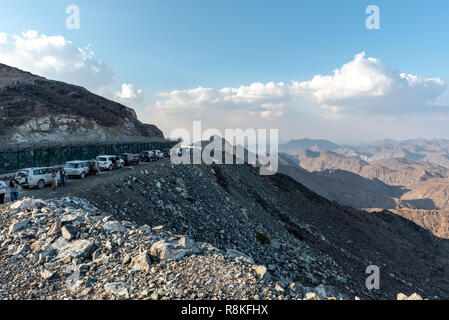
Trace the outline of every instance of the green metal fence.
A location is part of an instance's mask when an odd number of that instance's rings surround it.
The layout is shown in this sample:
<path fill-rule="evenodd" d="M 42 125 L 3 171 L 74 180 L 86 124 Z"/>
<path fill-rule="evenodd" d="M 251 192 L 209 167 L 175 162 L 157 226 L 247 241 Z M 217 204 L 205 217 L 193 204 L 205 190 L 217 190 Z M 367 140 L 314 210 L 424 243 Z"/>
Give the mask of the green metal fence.
<path fill-rule="evenodd" d="M 22 168 L 39 167 L 49 167 L 63 164 L 68 161 L 77 160 L 88 160 L 93 159 L 100 155 L 117 155 L 121 153 L 138 153 L 144 150 L 160 149 L 159 150 L 172 148 L 179 141 L 167 140 L 160 140 L 116 142 L 104 142 L 96 143 L 88 142 L 84 143 L 68 144 L 58 143 L 20 144 L 4 146 L 0 146 L 0 174 L 12 173 Z"/>

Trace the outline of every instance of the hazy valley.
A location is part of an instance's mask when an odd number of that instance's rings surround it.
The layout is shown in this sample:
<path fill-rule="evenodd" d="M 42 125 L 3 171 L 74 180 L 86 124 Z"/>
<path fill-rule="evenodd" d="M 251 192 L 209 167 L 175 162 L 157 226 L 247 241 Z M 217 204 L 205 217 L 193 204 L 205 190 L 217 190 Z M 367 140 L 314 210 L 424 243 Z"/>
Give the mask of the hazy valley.
<path fill-rule="evenodd" d="M 290 142 L 287 147 L 281 146 L 280 150 L 289 152 L 280 154 L 280 158 L 284 159 L 281 171 L 287 174 L 319 194 L 342 204 L 360 208 L 372 209 L 394 209 L 393 211 L 414 221 L 421 225 L 446 225 L 445 221 L 449 207 L 449 168 L 446 162 L 449 140 L 413 140 L 400 142 L 388 141 L 375 142 L 371 145 L 359 147 L 341 146 L 326 141 L 304 139 Z M 447 236 L 447 231 L 442 229 L 436 232 L 433 226 L 435 234 Z M 424 214 L 426 218 L 419 216 Z"/>

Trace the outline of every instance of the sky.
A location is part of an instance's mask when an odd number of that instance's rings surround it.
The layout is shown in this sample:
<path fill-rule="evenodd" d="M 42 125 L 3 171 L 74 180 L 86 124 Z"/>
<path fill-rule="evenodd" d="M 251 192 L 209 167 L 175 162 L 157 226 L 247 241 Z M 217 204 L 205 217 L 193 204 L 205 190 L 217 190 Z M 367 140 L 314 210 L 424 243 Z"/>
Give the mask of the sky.
<path fill-rule="evenodd" d="M 387 138 L 398 139 L 421 138 L 449 138 L 449 93 L 447 85 L 449 78 L 448 54 L 449 50 L 449 2 L 445 0 L 418 1 L 348 0 L 267 1 L 257 0 L 113 0 L 80 0 L 12 1 L 0 0 L 0 62 L 49 78 L 81 85 L 94 92 L 134 108 L 142 121 L 155 124 L 168 136 L 176 128 L 192 129 L 192 120 L 201 120 L 203 129 L 214 128 L 223 131 L 227 128 L 278 129 L 281 141 L 297 138 L 324 138 L 340 143 L 358 143 Z M 366 8 L 372 4 L 379 8 L 379 29 L 368 29 Z M 67 7 L 74 5 L 79 9 L 79 28 L 67 28 L 66 20 L 73 17 L 73 11 L 66 13 Z"/>

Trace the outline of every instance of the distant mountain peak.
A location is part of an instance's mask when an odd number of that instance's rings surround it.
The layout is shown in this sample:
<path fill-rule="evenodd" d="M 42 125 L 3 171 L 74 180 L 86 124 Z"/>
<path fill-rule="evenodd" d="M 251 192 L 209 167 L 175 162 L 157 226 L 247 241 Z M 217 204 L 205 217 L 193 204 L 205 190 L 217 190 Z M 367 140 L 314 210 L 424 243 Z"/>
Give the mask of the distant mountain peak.
<path fill-rule="evenodd" d="M 340 146 L 330 141 L 322 139 L 313 139 L 306 138 L 300 139 L 292 140 L 280 146 L 279 148 L 280 152 L 295 153 L 308 149 L 314 151 L 320 151 L 324 150 L 333 151 L 340 148 Z"/>

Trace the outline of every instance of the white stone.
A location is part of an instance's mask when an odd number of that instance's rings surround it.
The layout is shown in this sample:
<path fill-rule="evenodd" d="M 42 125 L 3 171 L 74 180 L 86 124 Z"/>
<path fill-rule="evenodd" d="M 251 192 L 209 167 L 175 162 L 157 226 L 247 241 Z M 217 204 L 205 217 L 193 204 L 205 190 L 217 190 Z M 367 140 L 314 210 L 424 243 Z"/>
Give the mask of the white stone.
<path fill-rule="evenodd" d="M 129 299 L 129 294 L 128 287 L 126 284 L 118 282 L 114 282 L 116 283 L 109 283 L 104 286 L 104 287 L 106 291 L 107 292 L 117 297 L 118 298 L 125 299 Z"/>

